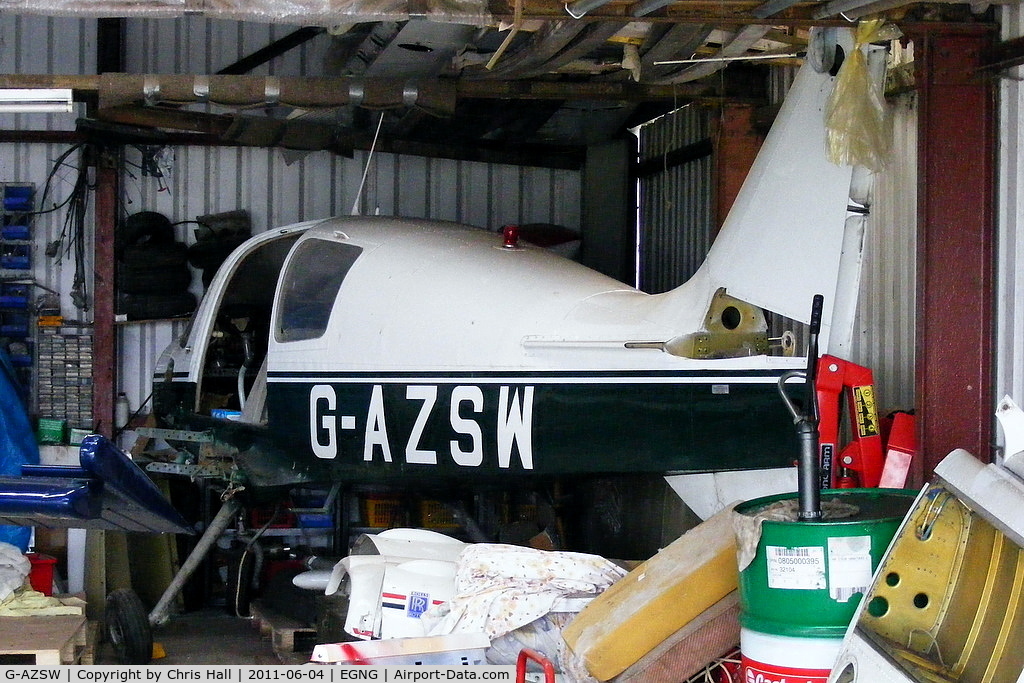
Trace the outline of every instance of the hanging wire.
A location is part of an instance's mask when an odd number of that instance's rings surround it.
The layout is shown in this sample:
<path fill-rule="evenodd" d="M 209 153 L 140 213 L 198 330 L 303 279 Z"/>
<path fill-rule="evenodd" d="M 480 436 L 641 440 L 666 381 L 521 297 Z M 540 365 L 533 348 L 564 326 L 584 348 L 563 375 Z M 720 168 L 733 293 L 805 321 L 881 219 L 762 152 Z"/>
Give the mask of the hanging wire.
<path fill-rule="evenodd" d="M 359 215 L 359 204 L 361 200 L 364 186 L 377 145 L 378 137 L 379 136 L 385 112 L 381 111 L 376 130 L 366 161 L 362 177 L 355 198 L 350 215 Z"/>
<path fill-rule="evenodd" d="M 66 206 L 67 210 L 61 232 L 57 239 L 46 247 L 46 256 L 57 257 L 57 263 L 70 256 L 74 262 L 74 272 L 71 296 L 72 304 L 81 311 L 89 311 L 90 305 L 85 269 L 86 261 L 86 218 L 90 186 L 88 180 L 88 170 L 80 163 L 75 182 L 67 200 L 60 206 Z M 64 153 L 54 168 L 59 168 L 66 158 L 80 146 L 76 146 Z"/>
<path fill-rule="evenodd" d="M 54 178 L 68 157 L 77 150 L 82 147 L 82 143 L 77 143 L 62 153 L 55 161 L 50 171 L 47 176 L 38 204 L 41 206 L 45 205 L 46 199 L 50 192 Z M 23 215 L 30 216 L 37 216 L 55 212 L 67 205 L 72 199 L 72 194 L 66 199 L 50 208 L 27 212 Z M 73 169 L 76 167 L 69 167 Z"/>

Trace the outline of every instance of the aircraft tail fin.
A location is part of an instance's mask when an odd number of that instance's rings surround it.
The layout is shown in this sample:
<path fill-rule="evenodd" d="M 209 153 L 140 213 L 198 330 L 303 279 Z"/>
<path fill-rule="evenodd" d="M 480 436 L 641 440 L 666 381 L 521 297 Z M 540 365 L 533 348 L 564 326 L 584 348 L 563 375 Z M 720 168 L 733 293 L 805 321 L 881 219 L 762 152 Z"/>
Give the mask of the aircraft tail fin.
<path fill-rule="evenodd" d="M 836 79 L 805 64 L 800 70 L 722 228 L 701 268 L 712 289 L 724 286 L 729 295 L 794 320 L 807 323 L 814 294 L 824 295 L 821 351 L 835 353 L 838 345 L 849 344 L 859 282 L 863 219 L 856 216 L 848 221 L 853 167 L 833 164 L 826 157 L 825 107 Z"/>

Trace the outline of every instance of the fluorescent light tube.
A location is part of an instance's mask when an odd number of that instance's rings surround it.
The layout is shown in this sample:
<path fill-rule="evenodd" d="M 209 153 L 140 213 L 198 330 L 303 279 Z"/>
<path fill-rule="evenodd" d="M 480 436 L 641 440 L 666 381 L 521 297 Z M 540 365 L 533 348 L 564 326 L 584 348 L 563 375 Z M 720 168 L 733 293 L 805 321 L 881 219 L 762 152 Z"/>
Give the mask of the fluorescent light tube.
<path fill-rule="evenodd" d="M 71 112 L 73 107 L 73 96 L 72 89 L 0 89 L 0 113 L 50 113 Z"/>

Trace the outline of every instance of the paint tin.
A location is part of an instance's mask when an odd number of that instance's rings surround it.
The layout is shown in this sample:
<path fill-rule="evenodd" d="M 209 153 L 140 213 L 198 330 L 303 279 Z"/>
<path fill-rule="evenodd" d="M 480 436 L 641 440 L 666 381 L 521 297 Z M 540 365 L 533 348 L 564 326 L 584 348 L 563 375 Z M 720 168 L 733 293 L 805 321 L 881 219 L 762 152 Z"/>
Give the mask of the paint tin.
<path fill-rule="evenodd" d="M 821 491 L 822 521 L 797 521 L 798 493 L 759 498 L 737 506 L 735 518 L 740 562 L 739 590 L 740 602 L 741 646 L 745 681 L 794 681 L 825 682 L 861 599 L 870 587 L 874 573 L 915 498 L 915 492 L 893 489 L 845 489 Z"/>
<path fill-rule="evenodd" d="M 826 683 L 843 641 L 842 637 L 817 638 L 813 637 L 805 638 L 783 636 L 742 628 L 740 637 L 741 659 L 743 670 L 743 680 L 753 683 L 777 683 L 798 681 L 802 683 Z"/>
<path fill-rule="evenodd" d="M 843 489 L 822 491 L 821 498 L 824 517 L 820 522 L 796 521 L 797 493 L 755 499 L 737 506 L 737 528 L 745 527 L 751 533 L 739 540 L 740 547 L 757 545 L 752 561 L 741 569 L 739 583 L 742 626 L 759 632 L 798 637 L 829 637 L 842 636 L 853 617 L 862 596 L 870 586 L 873 573 L 915 498 L 915 492 L 893 489 Z M 759 522 L 760 536 L 752 535 Z"/>

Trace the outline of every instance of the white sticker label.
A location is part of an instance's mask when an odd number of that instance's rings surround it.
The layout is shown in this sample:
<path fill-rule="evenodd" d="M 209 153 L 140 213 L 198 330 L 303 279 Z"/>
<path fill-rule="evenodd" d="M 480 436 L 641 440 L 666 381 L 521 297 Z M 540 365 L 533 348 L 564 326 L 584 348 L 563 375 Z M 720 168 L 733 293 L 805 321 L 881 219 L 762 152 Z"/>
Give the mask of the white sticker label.
<path fill-rule="evenodd" d="M 818 546 L 794 547 L 766 546 L 768 588 L 804 590 L 818 590 L 826 588 L 826 582 L 824 548 Z"/>
<path fill-rule="evenodd" d="M 828 537 L 828 581 L 830 598 L 839 602 L 846 602 L 855 594 L 865 594 L 870 586 L 872 577 L 871 544 L 871 536 L 856 536 L 852 537 Z"/>

